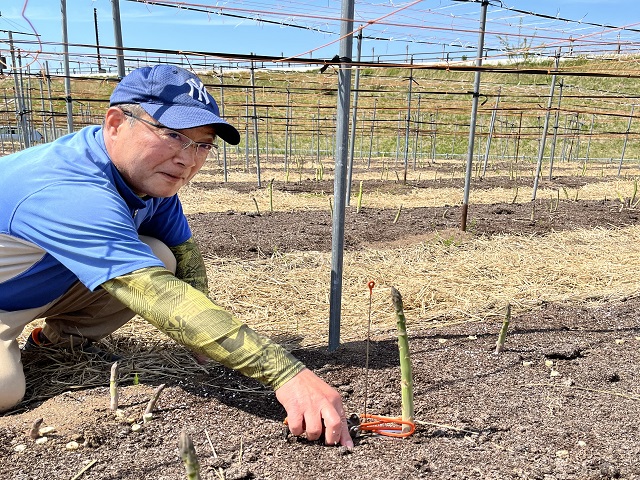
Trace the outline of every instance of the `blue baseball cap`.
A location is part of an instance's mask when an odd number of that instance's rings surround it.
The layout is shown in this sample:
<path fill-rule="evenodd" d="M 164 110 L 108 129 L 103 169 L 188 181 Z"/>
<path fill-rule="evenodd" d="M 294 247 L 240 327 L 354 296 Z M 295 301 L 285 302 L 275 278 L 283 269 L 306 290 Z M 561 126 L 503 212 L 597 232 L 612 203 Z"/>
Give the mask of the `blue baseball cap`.
<path fill-rule="evenodd" d="M 237 129 L 220 117 L 219 109 L 215 100 L 207 91 L 202 81 L 194 74 L 177 66 L 167 65 L 156 65 L 152 67 L 144 67 L 133 70 L 121 80 L 112 93 L 109 105 L 114 106 L 121 104 L 138 104 L 152 117 L 160 123 L 169 128 L 178 130 L 192 128 L 207 125 L 213 125 L 217 136 L 229 144 L 236 145 L 240 142 L 240 135 Z"/>

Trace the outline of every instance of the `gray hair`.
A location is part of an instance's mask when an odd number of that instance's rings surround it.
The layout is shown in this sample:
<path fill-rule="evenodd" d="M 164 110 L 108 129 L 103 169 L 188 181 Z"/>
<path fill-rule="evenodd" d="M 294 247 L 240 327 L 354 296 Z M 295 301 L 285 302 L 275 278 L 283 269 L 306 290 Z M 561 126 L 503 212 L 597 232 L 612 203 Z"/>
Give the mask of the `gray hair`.
<path fill-rule="evenodd" d="M 145 110 L 138 104 L 134 103 L 129 104 L 121 104 L 115 105 L 121 109 L 127 111 L 135 115 L 140 116 L 146 114 Z M 128 121 L 132 126 L 137 120 L 133 117 L 128 117 Z"/>

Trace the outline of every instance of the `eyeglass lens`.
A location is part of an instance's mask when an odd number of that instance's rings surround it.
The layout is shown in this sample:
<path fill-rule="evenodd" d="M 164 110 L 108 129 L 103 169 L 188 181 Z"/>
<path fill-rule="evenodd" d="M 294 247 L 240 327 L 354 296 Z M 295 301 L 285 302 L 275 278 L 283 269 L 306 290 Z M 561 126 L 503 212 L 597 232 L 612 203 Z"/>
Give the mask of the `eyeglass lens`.
<path fill-rule="evenodd" d="M 206 157 L 210 151 L 216 147 L 214 144 L 198 142 L 194 141 L 185 135 L 172 129 L 164 128 L 159 128 L 158 133 L 162 137 L 169 147 L 176 151 L 185 150 L 193 145 L 196 151 L 196 155 L 203 157 Z"/>
<path fill-rule="evenodd" d="M 163 139 L 167 146 L 175 151 L 185 150 L 191 146 L 194 146 L 197 156 L 206 157 L 211 150 L 217 149 L 217 145 L 209 143 L 200 142 L 196 142 L 185 135 L 172 129 L 163 126 L 159 124 L 155 124 L 128 111 L 122 110 L 124 114 L 140 121 L 149 126 L 154 128 L 159 137 Z"/>

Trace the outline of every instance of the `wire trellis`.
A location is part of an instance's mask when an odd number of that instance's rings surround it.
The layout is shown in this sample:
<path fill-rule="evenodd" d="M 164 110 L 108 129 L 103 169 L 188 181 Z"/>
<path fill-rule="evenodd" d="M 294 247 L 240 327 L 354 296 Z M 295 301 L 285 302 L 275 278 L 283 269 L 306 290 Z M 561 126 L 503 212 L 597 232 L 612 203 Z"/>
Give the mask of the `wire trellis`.
<path fill-rule="evenodd" d="M 477 159 L 489 166 L 507 162 L 535 162 L 543 133 L 544 118 L 549 117 L 549 134 L 543 157 L 544 161 L 614 161 L 638 158 L 637 98 L 639 29 L 543 15 L 491 2 L 487 24 L 477 123 Z M 406 160 L 414 172 L 444 159 L 463 160 L 466 153 L 474 71 L 473 58 L 478 28 L 478 2 L 419 2 L 402 11 L 370 2 L 359 2 L 355 20 L 365 26 L 361 40 L 366 46 L 397 40 L 407 43 L 407 55 L 363 54 L 360 62 L 351 62 L 359 73 L 357 118 L 353 118 L 353 160 L 369 170 L 373 159 L 387 167 Z M 249 54 L 125 47 L 123 53 L 127 71 L 148 64 L 171 63 L 196 71 L 217 99 L 224 97 L 224 116 L 244 133 L 241 145 L 224 150 L 225 167 L 259 170 L 259 158 L 280 161 L 287 172 L 307 168 L 314 173 L 329 164 L 335 153 L 337 66 L 329 60 L 298 55 L 277 57 Z M 0 155 L 67 134 L 65 78 L 59 43 L 40 41 L 24 32 L 0 41 L 8 47 L 0 82 Z M 127 0 L 156 9 L 176 9 L 176 15 L 215 15 L 225 19 L 239 18 L 281 23 L 284 27 L 322 30 L 325 35 L 337 35 L 340 16 L 334 4 L 320 2 L 312 8 L 295 0 L 278 7 L 266 2 L 235 2 L 233 7 L 169 1 Z M 101 122 L 111 91 L 118 80 L 116 66 L 119 50 L 97 45 L 69 44 L 73 129 Z M 557 76 L 561 92 L 548 99 L 552 74 Z M 426 50 L 408 54 L 409 46 Z M 559 66 L 554 68 L 554 56 L 559 55 Z"/>

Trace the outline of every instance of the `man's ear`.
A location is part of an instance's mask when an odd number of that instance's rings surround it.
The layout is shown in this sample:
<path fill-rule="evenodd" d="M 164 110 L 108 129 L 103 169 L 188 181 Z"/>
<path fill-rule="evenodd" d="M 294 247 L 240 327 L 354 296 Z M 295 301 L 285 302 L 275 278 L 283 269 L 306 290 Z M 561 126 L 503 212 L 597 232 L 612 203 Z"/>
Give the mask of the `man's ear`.
<path fill-rule="evenodd" d="M 106 135 L 113 137 L 117 136 L 118 132 L 120 128 L 127 120 L 127 118 L 119 107 L 110 107 L 107 111 L 105 115 L 104 126 L 103 128 Z"/>

